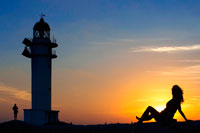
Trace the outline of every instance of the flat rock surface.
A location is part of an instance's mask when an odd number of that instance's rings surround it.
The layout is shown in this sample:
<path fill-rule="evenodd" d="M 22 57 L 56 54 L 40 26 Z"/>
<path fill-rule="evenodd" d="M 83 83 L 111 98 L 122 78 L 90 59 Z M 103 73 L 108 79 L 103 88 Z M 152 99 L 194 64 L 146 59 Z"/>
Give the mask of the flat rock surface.
<path fill-rule="evenodd" d="M 41 126 L 34 126 L 26 123 L 22 121 L 10 121 L 6 122 L 0 123 L 0 133 L 51 133 L 200 133 L 200 121 L 184 122 L 179 122 L 168 125 L 162 125 L 158 123 L 154 123 L 134 124 L 117 124 L 97 125 L 76 125 L 68 124 L 63 122 L 57 123 L 52 123 L 47 125 Z"/>

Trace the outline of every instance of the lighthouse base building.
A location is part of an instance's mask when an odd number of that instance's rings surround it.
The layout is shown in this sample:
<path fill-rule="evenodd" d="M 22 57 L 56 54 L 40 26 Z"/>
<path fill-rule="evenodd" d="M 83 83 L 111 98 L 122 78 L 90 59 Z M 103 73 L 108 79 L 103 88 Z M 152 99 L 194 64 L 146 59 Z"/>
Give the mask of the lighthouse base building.
<path fill-rule="evenodd" d="M 42 125 L 46 123 L 56 122 L 59 121 L 58 118 L 58 112 L 60 111 L 56 111 L 50 110 L 52 111 L 42 110 L 26 109 L 24 109 L 24 121 L 28 123 L 30 123 L 36 125 Z"/>
<path fill-rule="evenodd" d="M 24 109 L 24 121 L 35 125 L 42 125 L 46 123 L 57 122 L 58 120 L 58 115 L 59 111 L 57 111 L 51 110 L 51 95 L 52 87 L 51 89 L 52 65 L 52 59 L 57 58 L 56 52 L 52 49 L 58 46 L 58 45 L 55 40 L 51 41 L 50 38 L 50 29 L 49 25 L 45 22 L 43 18 L 41 18 L 40 21 L 35 24 L 33 30 L 33 39 L 29 39 L 25 38 L 23 42 L 24 45 L 25 43 L 25 48 L 22 54 L 24 56 L 31 59 L 31 83 L 32 109 Z"/>

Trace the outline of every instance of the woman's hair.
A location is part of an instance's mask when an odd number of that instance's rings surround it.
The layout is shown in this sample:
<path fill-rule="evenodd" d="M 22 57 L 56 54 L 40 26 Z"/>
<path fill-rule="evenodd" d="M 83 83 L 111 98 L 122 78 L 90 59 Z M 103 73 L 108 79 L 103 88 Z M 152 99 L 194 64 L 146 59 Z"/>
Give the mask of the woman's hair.
<path fill-rule="evenodd" d="M 180 103 L 184 102 L 183 95 L 183 91 L 178 85 L 174 85 L 172 88 L 173 99 L 175 99 L 179 101 L 180 99 Z"/>

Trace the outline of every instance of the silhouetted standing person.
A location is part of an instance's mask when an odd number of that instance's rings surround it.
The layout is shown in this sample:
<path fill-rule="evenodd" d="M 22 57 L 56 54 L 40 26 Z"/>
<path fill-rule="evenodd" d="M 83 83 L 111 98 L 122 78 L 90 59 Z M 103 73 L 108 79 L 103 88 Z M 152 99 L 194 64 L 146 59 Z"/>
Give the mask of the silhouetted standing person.
<path fill-rule="evenodd" d="M 14 120 L 17 120 L 18 108 L 16 104 L 14 104 L 13 108 L 12 108 L 14 112 Z"/>

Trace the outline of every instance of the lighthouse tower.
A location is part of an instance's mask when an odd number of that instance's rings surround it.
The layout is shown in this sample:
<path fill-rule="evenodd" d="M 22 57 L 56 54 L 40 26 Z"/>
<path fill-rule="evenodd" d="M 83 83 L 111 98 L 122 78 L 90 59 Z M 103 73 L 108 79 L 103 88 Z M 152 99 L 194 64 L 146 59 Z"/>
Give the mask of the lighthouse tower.
<path fill-rule="evenodd" d="M 49 122 L 54 122 L 58 121 L 58 112 L 60 111 L 55 111 L 51 110 L 51 79 L 52 59 L 57 58 L 56 52 L 51 49 L 58 46 L 54 38 L 51 42 L 50 37 L 50 28 L 48 24 L 44 21 L 43 17 L 41 17 L 40 21 L 35 24 L 33 28 L 33 39 L 29 39 L 25 38 L 23 41 L 25 48 L 22 54 L 24 56 L 31 59 L 31 63 L 32 89 L 31 88 L 32 96 L 32 109 L 24 109 L 24 121 L 35 125 L 42 125 Z"/>

